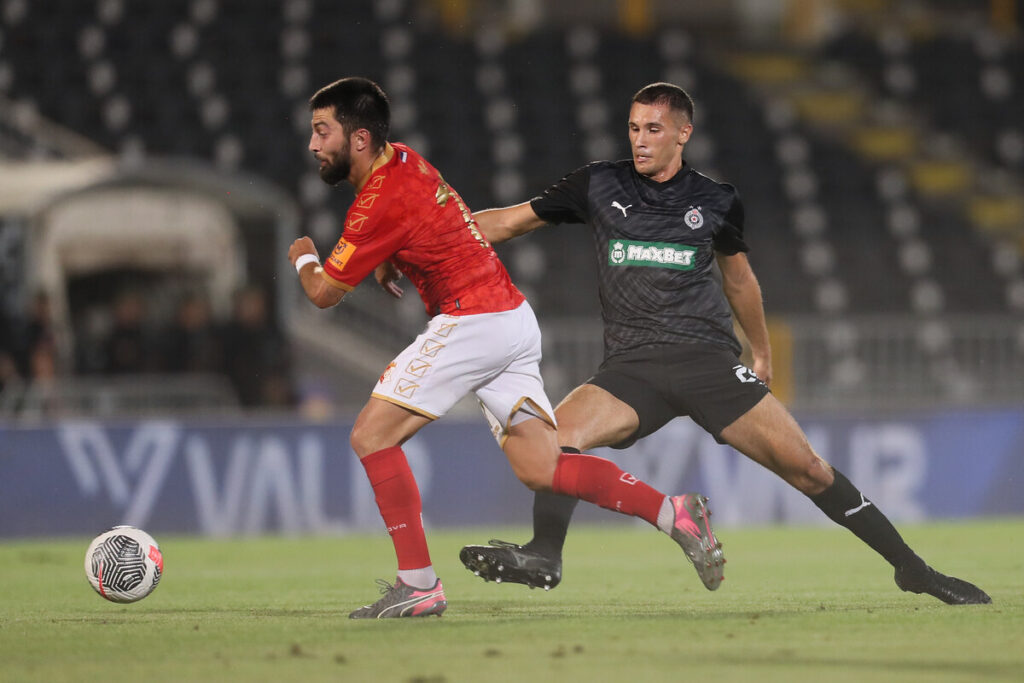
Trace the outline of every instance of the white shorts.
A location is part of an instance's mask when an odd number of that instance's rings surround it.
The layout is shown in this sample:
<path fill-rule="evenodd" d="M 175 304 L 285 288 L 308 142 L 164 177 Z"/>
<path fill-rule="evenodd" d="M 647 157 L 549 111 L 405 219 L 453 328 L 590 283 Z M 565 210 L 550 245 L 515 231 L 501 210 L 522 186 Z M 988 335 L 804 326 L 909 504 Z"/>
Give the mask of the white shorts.
<path fill-rule="evenodd" d="M 510 426 L 535 415 L 555 427 L 554 412 L 544 390 L 539 368 L 542 353 L 540 331 L 532 308 L 525 302 L 516 309 L 502 312 L 460 316 L 440 314 L 430 320 L 425 331 L 389 364 L 372 392 L 372 396 L 401 406 L 432 419 L 442 416 L 469 392 L 475 393 L 496 439 L 503 446 Z"/>

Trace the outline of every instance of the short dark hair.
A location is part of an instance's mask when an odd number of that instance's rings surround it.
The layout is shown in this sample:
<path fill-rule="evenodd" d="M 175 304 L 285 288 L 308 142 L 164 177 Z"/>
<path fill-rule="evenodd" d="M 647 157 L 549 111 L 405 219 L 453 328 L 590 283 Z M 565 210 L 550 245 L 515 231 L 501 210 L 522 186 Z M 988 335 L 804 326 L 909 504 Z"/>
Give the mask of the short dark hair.
<path fill-rule="evenodd" d="M 685 113 L 689 122 L 693 123 L 694 113 L 694 107 L 693 100 L 686 91 L 675 85 L 664 82 L 656 82 L 643 87 L 633 96 L 632 103 L 638 103 L 648 105 L 667 105 L 673 110 Z"/>
<path fill-rule="evenodd" d="M 335 117 L 342 125 L 343 129 L 347 135 L 361 128 L 368 130 L 375 149 L 382 149 L 387 141 L 390 124 L 390 107 L 387 95 L 377 83 L 362 77 L 346 77 L 319 89 L 309 100 L 310 110 L 333 108 Z"/>

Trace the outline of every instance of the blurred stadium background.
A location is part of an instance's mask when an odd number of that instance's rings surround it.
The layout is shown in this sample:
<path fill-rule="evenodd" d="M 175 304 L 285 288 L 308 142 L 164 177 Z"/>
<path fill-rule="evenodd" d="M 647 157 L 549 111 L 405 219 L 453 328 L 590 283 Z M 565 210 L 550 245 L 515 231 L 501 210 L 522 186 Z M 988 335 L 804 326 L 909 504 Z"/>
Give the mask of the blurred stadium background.
<path fill-rule="evenodd" d="M 821 453 L 859 477 L 862 487 L 900 519 L 1024 512 L 1015 484 L 1024 474 L 1024 9 L 1021 0 L 730 0 L 712 3 L 630 0 L 559 3 L 522 0 L 0 0 L 0 535 L 79 533 L 126 521 L 151 529 L 208 533 L 334 531 L 378 525 L 371 495 L 348 457 L 346 430 L 382 369 L 425 323 L 420 301 L 412 292 L 397 304 L 366 284 L 330 312 L 315 311 L 303 298 L 285 254 L 295 236 L 310 233 L 323 254 L 336 242 L 352 192 L 323 185 L 307 152 L 310 93 L 345 74 L 378 80 L 393 99 L 393 139 L 408 142 L 431 160 L 474 209 L 523 201 L 590 159 L 628 157 L 624 122 L 630 96 L 645 83 L 665 79 L 689 89 L 697 104 L 695 135 L 685 155 L 698 170 L 737 186 L 745 202 L 751 258 L 764 290 L 775 350 L 776 393 L 792 407 Z M 539 314 L 545 338 L 545 380 L 556 402 L 598 366 L 601 342 L 592 249 L 585 227 L 569 226 L 541 231 L 498 250 Z M 526 521 L 529 505 L 468 400 L 453 419 L 434 425 L 409 445 L 430 519 L 453 524 Z M 818 516 L 739 458 L 681 421 L 616 460 L 672 490 L 691 483 L 716 492 L 726 522 L 813 521 Z"/>

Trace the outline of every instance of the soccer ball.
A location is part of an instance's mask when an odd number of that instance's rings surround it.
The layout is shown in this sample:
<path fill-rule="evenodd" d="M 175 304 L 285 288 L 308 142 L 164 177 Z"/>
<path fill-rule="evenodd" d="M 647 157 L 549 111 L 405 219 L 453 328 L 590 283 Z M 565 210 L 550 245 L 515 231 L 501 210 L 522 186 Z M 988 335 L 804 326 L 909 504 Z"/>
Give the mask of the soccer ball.
<path fill-rule="evenodd" d="M 85 556 L 84 566 L 86 575 L 94 590 L 107 600 L 119 603 L 128 603 L 140 600 L 148 595 L 156 588 L 163 571 L 163 559 L 158 544 L 147 532 L 131 526 L 116 526 L 94 538 L 89 546 Z"/>

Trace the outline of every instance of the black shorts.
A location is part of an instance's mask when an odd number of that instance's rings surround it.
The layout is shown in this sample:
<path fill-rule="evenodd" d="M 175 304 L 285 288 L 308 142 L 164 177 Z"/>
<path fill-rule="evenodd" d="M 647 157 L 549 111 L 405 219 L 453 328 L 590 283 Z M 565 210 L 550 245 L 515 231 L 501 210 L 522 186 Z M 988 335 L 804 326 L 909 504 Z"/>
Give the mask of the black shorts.
<path fill-rule="evenodd" d="M 632 407 L 639 416 L 639 428 L 630 437 L 611 447 L 626 448 L 637 440 L 654 432 L 676 417 L 688 416 L 707 431 L 720 443 L 722 430 L 748 411 L 770 392 L 769 388 L 728 349 L 712 344 L 693 343 L 649 348 L 618 355 L 604 361 L 597 372 L 587 383 L 600 387 Z"/>

